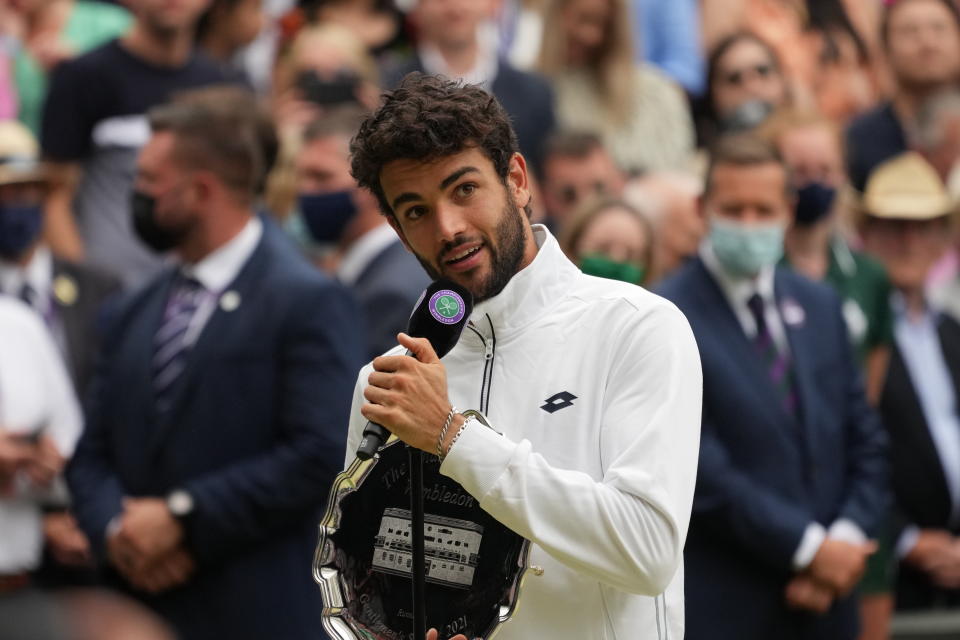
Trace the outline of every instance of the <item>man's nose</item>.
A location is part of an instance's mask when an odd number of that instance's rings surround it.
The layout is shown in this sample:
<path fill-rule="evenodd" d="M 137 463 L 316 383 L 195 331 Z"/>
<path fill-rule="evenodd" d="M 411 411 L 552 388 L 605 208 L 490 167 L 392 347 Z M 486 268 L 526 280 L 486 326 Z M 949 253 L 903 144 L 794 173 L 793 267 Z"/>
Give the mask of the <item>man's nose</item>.
<path fill-rule="evenodd" d="M 444 242 L 451 242 L 458 236 L 463 234 L 467 228 L 465 218 L 462 211 L 457 207 L 449 204 L 445 204 L 437 207 L 435 216 L 437 228 L 437 233 L 440 240 Z"/>

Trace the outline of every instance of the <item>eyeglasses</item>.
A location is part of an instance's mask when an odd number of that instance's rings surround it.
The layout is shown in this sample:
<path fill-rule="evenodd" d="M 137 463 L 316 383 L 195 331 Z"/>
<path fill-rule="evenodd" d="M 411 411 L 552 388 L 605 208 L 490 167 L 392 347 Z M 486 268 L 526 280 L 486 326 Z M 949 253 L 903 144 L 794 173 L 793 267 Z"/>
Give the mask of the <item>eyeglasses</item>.
<path fill-rule="evenodd" d="M 766 63 L 762 63 L 753 66 L 735 70 L 727 73 L 722 76 L 724 82 L 732 85 L 739 86 L 743 84 L 748 74 L 752 74 L 762 78 L 766 78 L 777 72 L 772 64 Z"/>

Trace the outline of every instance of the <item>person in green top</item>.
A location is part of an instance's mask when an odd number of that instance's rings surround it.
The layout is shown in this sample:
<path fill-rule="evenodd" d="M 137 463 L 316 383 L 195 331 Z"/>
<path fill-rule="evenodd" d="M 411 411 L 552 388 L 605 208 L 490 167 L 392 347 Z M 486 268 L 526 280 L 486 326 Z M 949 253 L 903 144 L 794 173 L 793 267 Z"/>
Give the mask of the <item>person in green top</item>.
<path fill-rule="evenodd" d="M 83 53 L 123 34 L 133 22 L 130 14 L 120 6 L 93 0 L 17 0 L 24 24 L 20 45 L 13 59 L 13 74 L 18 97 L 18 119 L 28 127 L 35 136 L 39 135 L 43 106 L 47 91 L 48 74 L 59 62 Z"/>
<path fill-rule="evenodd" d="M 844 238 L 843 229 L 851 221 L 844 219 L 845 204 L 839 196 L 848 185 L 841 132 L 832 121 L 813 113 L 788 108 L 773 115 L 764 125 L 762 132 L 778 149 L 792 172 L 797 192 L 794 222 L 784 238 L 784 261 L 796 271 L 812 279 L 832 285 L 843 301 L 843 310 L 851 340 L 863 368 L 868 400 L 876 407 L 883 389 L 893 342 L 894 315 L 890 304 L 891 286 L 884 267 L 871 257 L 852 249 Z M 880 537 L 878 550 L 868 561 L 866 573 L 860 584 L 862 640 L 876 640 L 889 637 L 889 627 L 893 609 L 893 591 L 896 575 L 896 563 L 891 534 L 887 530 Z"/>

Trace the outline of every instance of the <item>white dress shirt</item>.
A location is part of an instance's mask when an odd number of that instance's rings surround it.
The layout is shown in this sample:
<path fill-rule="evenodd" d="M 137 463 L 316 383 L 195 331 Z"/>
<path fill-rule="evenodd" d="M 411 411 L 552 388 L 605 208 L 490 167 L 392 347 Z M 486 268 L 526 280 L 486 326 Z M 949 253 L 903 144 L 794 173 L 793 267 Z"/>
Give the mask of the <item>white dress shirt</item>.
<path fill-rule="evenodd" d="M 254 215 L 241 231 L 228 242 L 195 264 L 186 264 L 181 267 L 184 276 L 197 280 L 208 293 L 191 320 L 189 329 L 184 336 L 185 343 L 189 345 L 195 343 L 218 303 L 228 306 L 240 302 L 235 292 L 226 291 L 226 287 L 234 281 L 258 245 L 263 234 L 263 223 Z"/>
<path fill-rule="evenodd" d="M 64 458 L 69 458 L 81 432 L 82 418 L 71 382 L 49 333 L 38 316 L 18 300 L 0 295 L 0 431 L 28 435 L 39 432 L 51 438 Z M 14 574 L 36 568 L 40 562 L 42 547 L 42 515 L 37 500 L 44 493 L 33 486 L 25 475 L 16 477 L 15 492 L 0 499 L 0 574 Z"/>
<path fill-rule="evenodd" d="M 755 294 L 759 294 L 764 303 L 764 318 L 775 344 L 780 352 L 789 358 L 790 351 L 783 321 L 777 307 L 774 290 L 775 266 L 765 267 L 755 278 L 744 278 L 736 277 L 723 267 L 709 243 L 704 241 L 700 249 L 700 255 L 708 271 L 717 283 L 747 336 L 752 339 L 757 336 L 757 325 L 747 301 Z M 827 537 L 855 544 L 861 544 L 866 541 L 866 536 L 857 524 L 850 520 L 841 518 L 834 522 L 828 530 L 816 522 L 809 523 L 793 556 L 793 566 L 798 571 L 805 569 L 813 560 L 821 545 Z"/>

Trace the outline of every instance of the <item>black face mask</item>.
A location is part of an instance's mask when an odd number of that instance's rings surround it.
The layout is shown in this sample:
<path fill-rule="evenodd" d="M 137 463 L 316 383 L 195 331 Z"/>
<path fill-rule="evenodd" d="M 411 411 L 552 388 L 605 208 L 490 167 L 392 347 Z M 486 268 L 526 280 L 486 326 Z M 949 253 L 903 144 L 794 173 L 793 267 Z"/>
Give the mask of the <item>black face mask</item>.
<path fill-rule="evenodd" d="M 186 229 L 170 229 L 162 227 L 156 222 L 156 198 L 134 189 L 131 199 L 131 210 L 133 227 L 140 240 L 153 251 L 160 253 L 168 251 L 178 246 L 183 240 L 186 234 Z"/>

